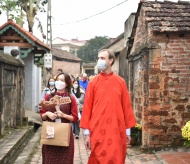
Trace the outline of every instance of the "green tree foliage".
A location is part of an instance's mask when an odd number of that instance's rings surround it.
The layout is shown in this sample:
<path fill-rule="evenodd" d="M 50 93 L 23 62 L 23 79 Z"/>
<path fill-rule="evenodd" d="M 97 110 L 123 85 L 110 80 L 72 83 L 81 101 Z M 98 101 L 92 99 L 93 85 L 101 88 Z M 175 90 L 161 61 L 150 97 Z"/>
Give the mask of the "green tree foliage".
<path fill-rule="evenodd" d="M 33 30 L 35 16 L 37 15 L 37 11 L 44 12 L 45 12 L 44 7 L 44 6 L 47 2 L 49 0 L 18 0 L 19 4 L 21 8 L 26 14 L 28 25 L 29 31 L 32 32 Z"/>
<path fill-rule="evenodd" d="M 33 28 L 35 20 L 35 19 L 39 22 L 38 29 L 39 27 L 43 37 L 44 39 L 45 37 L 45 35 L 43 33 L 42 26 L 40 21 L 36 16 L 38 11 L 41 12 L 45 12 L 45 10 L 44 8 L 48 1 L 49 0 L 4 0 L 0 0 L 0 14 L 4 11 L 5 11 L 7 15 L 7 19 L 12 19 L 16 21 L 16 23 L 22 26 L 23 24 L 23 18 L 26 17 L 28 24 L 28 30 L 31 32 L 33 32 Z"/>
<path fill-rule="evenodd" d="M 104 36 L 105 37 L 100 36 L 96 36 L 96 37 L 89 40 L 87 44 L 79 48 L 79 50 L 77 52 L 78 57 L 84 60 L 84 61 L 91 62 L 95 62 L 97 60 L 97 56 L 98 50 L 109 42 L 109 38 Z"/>
<path fill-rule="evenodd" d="M 0 0 L 0 14 L 4 11 L 5 11 L 7 16 L 7 20 L 10 19 L 14 19 L 15 17 L 13 13 L 12 15 L 12 11 L 15 11 L 16 14 L 18 12 L 18 8 L 17 7 L 18 3 L 17 0 L 4 0 L 2 1 Z"/>

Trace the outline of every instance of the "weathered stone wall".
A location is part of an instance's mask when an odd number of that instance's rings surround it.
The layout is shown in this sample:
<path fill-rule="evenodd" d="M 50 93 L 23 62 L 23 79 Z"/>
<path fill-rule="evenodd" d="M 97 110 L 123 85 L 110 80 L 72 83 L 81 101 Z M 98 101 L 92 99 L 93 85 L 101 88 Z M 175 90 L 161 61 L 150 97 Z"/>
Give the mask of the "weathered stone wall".
<path fill-rule="evenodd" d="M 127 76 L 127 66 L 126 53 L 126 49 L 125 48 L 120 52 L 119 57 L 119 71 L 118 75 L 122 77 L 122 79 L 123 77 L 126 82 L 127 82 L 128 77 Z"/>
<path fill-rule="evenodd" d="M 131 57 L 129 63 L 128 62 L 129 68 L 128 67 L 129 72 L 128 85 L 129 86 L 130 96 L 132 101 L 134 112 L 136 119 L 137 123 L 139 123 L 142 125 L 144 125 L 144 113 L 143 113 L 148 107 L 148 98 L 149 94 L 148 90 L 149 90 L 148 86 L 149 84 L 148 80 L 149 76 L 148 77 L 149 65 L 149 52 L 147 51 L 144 52 L 138 55 L 138 57 Z"/>
<path fill-rule="evenodd" d="M 148 129 L 148 135 L 147 139 L 150 147 L 155 147 L 168 146 L 175 145 L 177 141 L 181 138 L 181 129 L 190 118 L 190 112 L 189 108 L 190 104 L 190 86 L 189 88 L 190 80 L 190 62 L 189 58 L 190 46 L 190 34 L 174 34 L 167 34 L 159 35 L 155 36 L 155 41 L 159 44 L 160 49 L 150 51 L 150 59 L 149 82 L 149 109 L 146 114 L 147 114 L 145 129 Z"/>
<path fill-rule="evenodd" d="M 143 17 L 145 11 L 141 10 L 139 14 L 141 15 L 138 18 L 138 24 L 137 26 L 135 22 L 134 25 L 136 29 L 133 29 L 134 32 L 135 30 L 135 36 L 133 45 L 131 49 L 131 54 L 129 55 L 135 55 L 141 53 L 142 50 L 148 47 L 149 47 L 149 45 L 151 38 L 151 33 L 149 33 L 149 31 L 147 27 L 147 23 L 146 25 L 144 18 L 145 20 L 144 15 Z"/>
<path fill-rule="evenodd" d="M 24 111 L 24 65 L 21 61 L 16 59 L 10 55 L 0 54 L 0 103 L 0 134 L 1 136 L 4 132 L 5 128 L 10 127 L 15 127 L 22 124 L 22 120 L 25 114 Z"/>
<path fill-rule="evenodd" d="M 190 118 L 190 41 L 190 33 L 186 32 L 177 32 L 171 31 L 166 33 L 162 32 L 153 33 L 146 21 L 146 10 L 142 7 L 139 12 L 138 21 L 135 22 L 133 29 L 135 32 L 134 38 L 130 38 L 134 41 L 129 56 L 128 77 L 129 75 L 129 88 L 132 99 L 133 107 L 137 121 L 137 122 L 142 124 L 143 135 L 142 138 L 142 147 L 147 148 L 157 148 L 176 145 L 180 142 L 181 136 L 181 129 Z"/>
<path fill-rule="evenodd" d="M 51 71 L 47 71 L 45 68 L 43 69 L 42 78 L 42 91 L 46 85 L 47 86 L 48 79 L 51 77 L 55 77 L 57 75 L 57 71 L 58 69 L 62 69 L 63 71 L 64 72 L 68 74 L 73 74 L 71 75 L 79 74 L 81 73 L 80 62 L 69 61 L 63 60 L 53 60 L 53 69 Z"/>
<path fill-rule="evenodd" d="M 53 75 L 56 75 L 57 73 L 57 69 L 61 69 L 60 68 L 64 71 L 62 72 L 66 72 L 68 74 L 74 74 L 72 75 L 76 74 L 80 74 L 80 62 L 72 62 L 61 60 L 63 61 L 53 60 Z"/>

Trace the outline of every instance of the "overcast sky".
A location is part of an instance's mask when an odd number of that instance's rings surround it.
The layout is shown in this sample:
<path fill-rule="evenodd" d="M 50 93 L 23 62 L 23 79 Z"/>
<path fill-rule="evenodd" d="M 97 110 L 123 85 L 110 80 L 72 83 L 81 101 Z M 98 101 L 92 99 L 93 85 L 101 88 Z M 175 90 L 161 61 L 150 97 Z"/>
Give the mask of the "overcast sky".
<path fill-rule="evenodd" d="M 80 40 L 88 40 L 97 36 L 106 36 L 115 38 L 123 32 L 124 32 L 124 23 L 132 12 L 136 12 L 138 7 L 139 0 L 126 0 L 128 1 L 122 0 L 52 0 L 52 33 L 53 39 L 56 37 L 60 37 L 66 39 L 73 39 L 77 38 Z M 44 32 L 46 35 L 47 17 L 47 13 L 38 13 L 38 16 L 42 22 Z M 40 37 L 41 37 L 39 30 L 35 27 L 37 27 L 35 23 L 34 30 L 34 35 Z M 6 22 L 5 16 L 0 16 L 0 25 Z M 80 20 L 90 17 L 91 15 L 92 17 L 83 21 Z M 27 31 L 28 29 L 26 23 L 24 27 Z M 71 23 L 78 21 L 80 22 L 75 23 Z M 107 10 L 110 11 L 103 12 Z M 98 14 L 102 12 L 105 13 Z"/>
<path fill-rule="evenodd" d="M 77 38 L 80 40 L 90 39 L 96 36 L 101 36 L 116 37 L 124 31 L 124 23 L 130 14 L 137 11 L 138 4 L 140 0 L 130 0 L 123 2 L 126 0 L 52 0 L 52 30 L 53 38 L 58 37 L 58 36 L 67 39 Z M 79 21 L 85 18 L 92 16 L 93 15 L 97 15 L 95 16 L 80 22 L 76 23 L 69 23 Z M 109 9 L 110 9 L 110 10 L 101 14 L 100 13 Z"/>

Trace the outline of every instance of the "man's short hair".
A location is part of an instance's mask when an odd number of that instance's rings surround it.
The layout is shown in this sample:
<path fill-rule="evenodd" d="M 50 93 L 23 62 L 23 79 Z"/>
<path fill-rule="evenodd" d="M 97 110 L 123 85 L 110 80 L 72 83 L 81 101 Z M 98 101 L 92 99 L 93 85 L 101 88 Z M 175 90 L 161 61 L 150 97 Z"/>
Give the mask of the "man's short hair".
<path fill-rule="evenodd" d="M 113 58 L 113 61 L 111 65 L 113 65 L 115 61 L 115 54 L 113 50 L 109 49 L 103 49 L 99 51 L 98 54 L 105 51 L 108 52 L 108 58 L 111 59 Z"/>

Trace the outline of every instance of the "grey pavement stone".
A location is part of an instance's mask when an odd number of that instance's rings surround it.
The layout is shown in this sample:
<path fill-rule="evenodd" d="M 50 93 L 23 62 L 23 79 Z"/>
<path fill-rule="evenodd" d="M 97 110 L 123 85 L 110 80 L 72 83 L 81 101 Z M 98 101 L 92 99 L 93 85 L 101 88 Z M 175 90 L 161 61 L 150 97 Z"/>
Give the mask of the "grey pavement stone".
<path fill-rule="evenodd" d="M 19 156 L 15 162 L 15 164 L 27 163 L 28 160 L 29 162 L 31 155 L 32 157 L 32 154 L 36 149 L 39 143 L 41 131 L 41 127 L 39 128 L 38 129 L 34 135 L 30 140 Z"/>
<path fill-rule="evenodd" d="M 127 164 L 168 164 L 167 162 L 163 161 L 165 160 L 159 157 L 159 152 L 149 153 L 142 152 L 138 146 L 133 146 L 135 147 L 128 148 L 125 162 Z M 87 164 L 88 159 L 90 154 L 90 151 L 88 151 L 85 149 L 84 140 L 83 131 L 82 129 L 80 135 L 79 139 L 75 139 L 74 142 L 75 140 L 74 164 Z M 41 146 L 42 145 L 38 144 L 38 147 L 35 149 L 36 153 L 35 152 L 31 158 L 30 163 L 31 164 L 40 164 L 42 163 Z M 167 154 L 165 153 L 172 151 L 168 149 L 169 150 L 164 150 L 160 152 Z M 184 150 L 179 149 L 178 151 L 180 152 L 184 152 Z M 169 163 L 169 164 L 173 164 L 174 163 Z"/>
<path fill-rule="evenodd" d="M 18 129 L 11 129 L 7 130 L 8 132 L 1 138 L 0 145 L 1 149 L 0 154 L 0 163 L 5 164 L 6 164 L 10 161 L 13 162 L 21 149 L 22 146 L 22 144 L 23 146 L 27 139 L 29 134 L 32 132 L 33 128 L 34 127 L 21 127 Z"/>
<path fill-rule="evenodd" d="M 25 116 L 28 117 L 28 122 L 30 122 L 38 124 L 42 125 L 40 124 L 42 124 L 42 120 L 39 113 L 33 112 L 35 111 L 25 110 Z"/>

